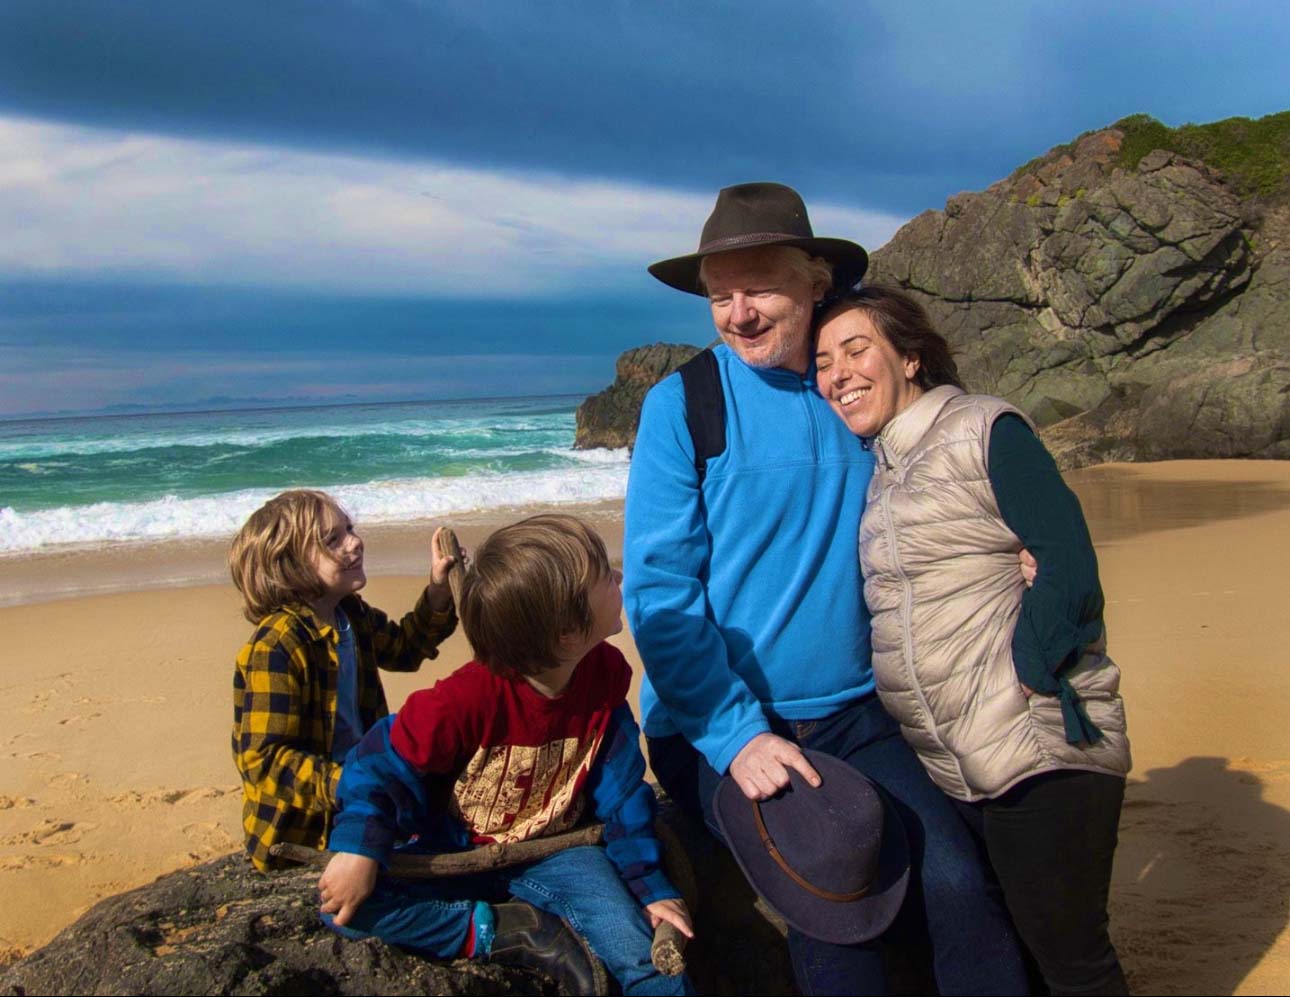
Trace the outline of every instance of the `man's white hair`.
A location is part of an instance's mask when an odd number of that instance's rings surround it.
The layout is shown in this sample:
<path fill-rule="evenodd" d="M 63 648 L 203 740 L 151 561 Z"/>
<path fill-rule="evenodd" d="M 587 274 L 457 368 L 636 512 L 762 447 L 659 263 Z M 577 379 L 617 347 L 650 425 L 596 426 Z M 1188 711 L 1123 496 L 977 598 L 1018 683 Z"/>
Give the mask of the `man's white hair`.
<path fill-rule="evenodd" d="M 747 249 L 758 249 L 776 259 L 793 273 L 806 279 L 813 288 L 819 286 L 826 292 L 832 284 L 834 275 L 832 264 L 823 258 L 809 255 L 805 250 L 795 247 L 775 245 L 760 247 L 747 247 Z M 707 265 L 712 256 L 707 256 L 700 261 L 699 276 L 700 285 L 706 290 L 707 283 L 706 278 Z M 737 252 L 746 250 L 731 250 Z"/>

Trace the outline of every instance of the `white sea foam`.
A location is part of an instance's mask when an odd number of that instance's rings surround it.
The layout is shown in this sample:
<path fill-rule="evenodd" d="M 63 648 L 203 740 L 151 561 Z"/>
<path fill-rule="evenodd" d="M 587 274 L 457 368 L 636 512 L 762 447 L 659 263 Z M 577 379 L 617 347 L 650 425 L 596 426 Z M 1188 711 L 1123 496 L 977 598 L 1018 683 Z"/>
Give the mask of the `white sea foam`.
<path fill-rule="evenodd" d="M 332 486 L 317 484 L 341 501 L 360 524 L 418 520 L 469 511 L 521 505 L 559 505 L 623 498 L 629 464 L 627 450 L 560 451 L 571 465 L 557 470 L 502 473 L 477 472 L 456 477 L 418 478 Z M 105 503 L 22 512 L 0 507 L 0 553 L 22 553 L 71 544 L 98 544 L 125 541 L 231 536 L 253 510 L 274 494 L 277 490 L 249 489 L 216 495 L 187 498 L 172 496 L 140 503 Z"/>
<path fill-rule="evenodd" d="M 444 445 L 459 437 L 476 440 L 527 433 L 552 433 L 567 439 L 574 423 L 573 414 L 562 412 L 540 417 L 487 416 L 448 418 L 441 417 L 358 424 L 279 426 L 271 428 L 232 427 L 225 429 L 161 429 L 133 435 L 93 436 L 66 438 L 30 438 L 0 441 L 0 460 L 33 460 L 115 453 L 145 452 L 176 447 L 203 448 L 221 446 L 239 447 L 251 450 L 300 439 L 321 438 L 332 440 L 366 437 L 409 437 L 432 438 Z"/>

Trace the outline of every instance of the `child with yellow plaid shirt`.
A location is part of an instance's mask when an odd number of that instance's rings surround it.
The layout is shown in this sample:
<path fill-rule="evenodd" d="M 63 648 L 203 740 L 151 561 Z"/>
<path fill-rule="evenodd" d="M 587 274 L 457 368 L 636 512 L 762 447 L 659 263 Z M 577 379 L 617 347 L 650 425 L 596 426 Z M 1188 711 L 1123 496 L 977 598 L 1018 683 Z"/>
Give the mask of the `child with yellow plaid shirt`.
<path fill-rule="evenodd" d="M 446 576 L 454 558 L 431 554 L 431 579 L 412 611 L 396 624 L 356 594 L 366 583 L 362 544 L 348 516 L 331 497 L 320 491 L 294 490 L 279 495 L 254 512 L 234 539 L 229 555 L 230 574 L 244 602 L 244 614 L 257 628 L 237 657 L 234 682 L 232 750 L 244 789 L 243 824 L 248 855 L 261 872 L 286 863 L 270 855 L 269 849 L 278 840 L 324 849 L 345 754 L 375 722 L 389 713 L 377 668 L 414 672 L 453 631 L 457 621 Z"/>

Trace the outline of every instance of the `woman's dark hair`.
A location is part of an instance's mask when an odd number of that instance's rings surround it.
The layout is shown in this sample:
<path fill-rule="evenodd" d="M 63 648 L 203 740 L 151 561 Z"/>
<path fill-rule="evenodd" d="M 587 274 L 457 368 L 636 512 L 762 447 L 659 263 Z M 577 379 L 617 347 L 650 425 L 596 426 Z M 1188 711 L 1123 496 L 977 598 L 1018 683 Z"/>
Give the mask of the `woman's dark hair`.
<path fill-rule="evenodd" d="M 846 311 L 855 310 L 862 312 L 901 356 L 918 356 L 919 366 L 914 380 L 924 391 L 947 383 L 964 388 L 948 341 L 933 326 L 926 312 L 918 302 L 899 288 L 875 284 L 843 291 L 827 298 L 817 307 L 813 325 L 816 338 L 824 322 Z"/>

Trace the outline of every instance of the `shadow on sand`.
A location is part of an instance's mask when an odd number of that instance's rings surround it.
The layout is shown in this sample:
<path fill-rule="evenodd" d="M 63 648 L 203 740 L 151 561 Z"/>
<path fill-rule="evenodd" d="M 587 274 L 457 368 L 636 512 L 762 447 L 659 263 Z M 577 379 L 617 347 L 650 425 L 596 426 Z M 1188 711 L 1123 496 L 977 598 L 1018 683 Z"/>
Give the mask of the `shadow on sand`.
<path fill-rule="evenodd" d="M 1144 781 L 1131 780 L 1121 821 L 1111 906 L 1112 934 L 1135 994 L 1231 994 L 1265 957 L 1286 925 L 1290 904 L 1290 812 L 1263 800 L 1264 785 L 1290 780 L 1290 760 L 1260 762 L 1194 756 L 1173 767 L 1147 771 Z"/>

